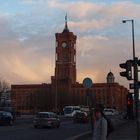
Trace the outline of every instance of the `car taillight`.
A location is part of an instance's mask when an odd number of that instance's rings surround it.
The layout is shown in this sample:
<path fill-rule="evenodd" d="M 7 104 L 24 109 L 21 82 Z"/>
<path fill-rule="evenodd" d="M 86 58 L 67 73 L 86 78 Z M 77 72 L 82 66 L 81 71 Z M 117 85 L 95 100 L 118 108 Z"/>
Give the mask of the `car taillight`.
<path fill-rule="evenodd" d="M 51 119 L 47 119 L 47 122 L 50 123 L 53 121 Z"/>
<path fill-rule="evenodd" d="M 51 121 L 51 118 L 47 118 L 48 121 Z"/>

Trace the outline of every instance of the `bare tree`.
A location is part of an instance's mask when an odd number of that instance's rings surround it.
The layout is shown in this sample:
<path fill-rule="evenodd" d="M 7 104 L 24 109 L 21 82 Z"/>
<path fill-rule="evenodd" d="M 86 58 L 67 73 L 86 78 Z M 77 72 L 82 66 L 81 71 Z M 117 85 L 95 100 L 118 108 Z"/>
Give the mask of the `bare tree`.
<path fill-rule="evenodd" d="M 4 80 L 0 78 L 0 93 L 6 92 L 10 90 L 10 84 Z"/>
<path fill-rule="evenodd" d="M 3 80 L 0 76 L 0 106 L 2 106 L 2 104 L 5 105 L 6 101 L 5 97 L 6 98 L 7 97 L 7 93 L 11 94 L 9 93 L 10 89 L 10 85 L 7 81 Z"/>

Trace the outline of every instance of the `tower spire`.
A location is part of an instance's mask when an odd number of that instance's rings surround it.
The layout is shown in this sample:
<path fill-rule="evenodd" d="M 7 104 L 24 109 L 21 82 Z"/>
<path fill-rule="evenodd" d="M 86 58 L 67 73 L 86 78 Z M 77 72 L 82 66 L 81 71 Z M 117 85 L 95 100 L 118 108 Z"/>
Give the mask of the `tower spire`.
<path fill-rule="evenodd" d="M 67 29 L 68 28 L 67 25 L 67 14 L 66 12 L 65 19 L 65 28 Z"/>
<path fill-rule="evenodd" d="M 64 33 L 65 32 L 69 32 L 69 31 L 67 23 L 67 14 L 66 12 L 65 19 L 65 26 L 63 32 Z"/>

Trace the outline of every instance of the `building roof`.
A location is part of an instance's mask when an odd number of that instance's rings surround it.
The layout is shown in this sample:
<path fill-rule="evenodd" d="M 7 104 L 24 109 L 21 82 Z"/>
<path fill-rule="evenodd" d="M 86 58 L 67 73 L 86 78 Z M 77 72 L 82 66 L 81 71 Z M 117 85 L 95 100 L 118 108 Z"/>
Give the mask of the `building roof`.
<path fill-rule="evenodd" d="M 43 84 L 30 84 L 16 85 L 11 85 L 11 89 L 19 89 L 17 88 L 22 89 L 24 89 L 37 88 L 35 89 L 42 88 L 40 89 L 45 88 L 50 88 L 51 86 L 51 84 L 41 83 Z"/>

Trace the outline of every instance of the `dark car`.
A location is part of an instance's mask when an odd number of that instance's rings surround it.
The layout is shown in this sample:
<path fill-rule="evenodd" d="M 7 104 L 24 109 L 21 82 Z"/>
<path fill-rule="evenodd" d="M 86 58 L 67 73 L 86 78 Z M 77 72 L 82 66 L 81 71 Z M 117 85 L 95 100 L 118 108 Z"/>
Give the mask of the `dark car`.
<path fill-rule="evenodd" d="M 35 128 L 42 127 L 48 127 L 55 128 L 59 128 L 60 124 L 60 120 L 56 114 L 52 112 L 38 112 L 35 117 L 33 123 Z"/>
<path fill-rule="evenodd" d="M 13 125 L 14 120 L 13 116 L 10 112 L 4 111 L 0 111 L 0 125 Z"/>
<path fill-rule="evenodd" d="M 88 116 L 86 112 L 76 112 L 76 113 L 73 118 L 73 122 L 76 123 L 88 123 L 88 119 L 89 121 Z"/>

